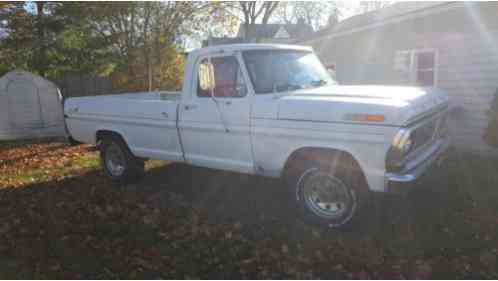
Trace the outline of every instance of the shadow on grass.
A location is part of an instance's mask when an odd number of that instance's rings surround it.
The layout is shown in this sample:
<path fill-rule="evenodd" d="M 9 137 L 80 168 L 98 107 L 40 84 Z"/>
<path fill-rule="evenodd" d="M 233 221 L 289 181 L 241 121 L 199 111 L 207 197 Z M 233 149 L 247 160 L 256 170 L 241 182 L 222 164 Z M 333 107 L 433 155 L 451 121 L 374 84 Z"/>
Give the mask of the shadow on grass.
<path fill-rule="evenodd" d="M 422 182 L 414 193 L 406 197 L 390 197 L 384 201 L 383 213 L 376 215 L 358 232 L 328 231 L 304 224 L 297 216 L 297 212 L 289 202 L 286 187 L 278 180 L 188 166 L 181 164 L 170 164 L 150 169 L 139 183 L 125 186 L 113 186 L 100 172 L 95 170 L 69 178 L 15 188 L 0 189 L 0 216 L 3 222 L 0 227 L 0 254 L 4 260 L 0 269 L 4 276 L 0 277 L 25 278 L 63 277 L 68 278 L 164 278 L 168 277 L 235 278 L 244 276 L 239 269 L 242 260 L 257 255 L 267 247 L 311 260 L 317 259 L 316 252 L 332 249 L 336 258 L 343 258 L 347 268 L 372 268 L 393 261 L 440 257 L 457 258 L 463 255 L 480 257 L 482 252 L 496 246 L 496 224 L 482 219 L 490 215 L 498 191 L 490 187 L 496 180 L 489 177 L 484 179 L 494 168 L 489 162 L 477 164 L 455 155 L 444 168 L 436 171 Z M 211 258 L 211 251 L 217 251 L 225 271 L 212 267 L 203 268 L 205 256 L 196 257 L 202 253 Z M 333 274 L 329 264 L 317 264 L 314 277 L 332 278 L 343 276 Z M 432 270 L 432 277 L 456 277 L 455 268 L 441 266 Z M 233 244 L 224 237 L 226 226 L 240 230 L 240 240 Z M 270 275 L 270 277 L 288 277 L 293 275 Z M 181 242 L 186 237 L 194 237 L 186 243 Z M 283 269 L 273 264 L 276 273 Z M 191 245 L 210 248 L 204 250 Z M 249 277 L 260 276 L 253 272 Z M 211 232 L 220 234 L 213 238 Z M 481 190 L 475 184 L 484 185 Z"/>

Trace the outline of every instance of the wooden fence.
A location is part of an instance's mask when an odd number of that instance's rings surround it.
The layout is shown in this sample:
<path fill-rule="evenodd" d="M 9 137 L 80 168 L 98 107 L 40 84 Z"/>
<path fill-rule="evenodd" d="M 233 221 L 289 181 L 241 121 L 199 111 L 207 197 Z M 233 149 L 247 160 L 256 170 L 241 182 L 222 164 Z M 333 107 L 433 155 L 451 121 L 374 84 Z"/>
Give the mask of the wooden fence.
<path fill-rule="evenodd" d="M 64 97 L 71 97 L 86 96 L 108 94 L 112 94 L 118 92 L 117 89 L 113 88 L 111 80 L 109 78 L 101 77 L 90 75 L 68 75 L 53 81 L 59 88 L 61 92 Z"/>

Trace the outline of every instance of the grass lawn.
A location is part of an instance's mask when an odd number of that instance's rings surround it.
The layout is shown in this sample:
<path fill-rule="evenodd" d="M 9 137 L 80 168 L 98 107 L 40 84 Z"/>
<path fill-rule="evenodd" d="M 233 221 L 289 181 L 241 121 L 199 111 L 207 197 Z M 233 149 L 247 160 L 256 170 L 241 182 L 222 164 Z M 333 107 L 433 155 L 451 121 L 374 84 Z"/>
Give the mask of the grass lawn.
<path fill-rule="evenodd" d="M 98 154 L 94 148 L 85 145 L 72 147 L 62 143 L 44 143 L 0 144 L 0 278 L 100 279 L 129 278 L 205 278 L 257 278 L 340 278 L 351 279 L 386 278 L 461 278 L 498 279 L 498 160 L 452 151 L 447 162 L 419 184 L 417 190 L 408 197 L 388 197 L 383 212 L 366 223 L 365 227 L 355 232 L 328 231 L 302 223 L 287 201 L 285 186 L 277 180 L 154 161 L 147 162 L 147 176 L 136 185 L 114 186 L 100 173 Z"/>

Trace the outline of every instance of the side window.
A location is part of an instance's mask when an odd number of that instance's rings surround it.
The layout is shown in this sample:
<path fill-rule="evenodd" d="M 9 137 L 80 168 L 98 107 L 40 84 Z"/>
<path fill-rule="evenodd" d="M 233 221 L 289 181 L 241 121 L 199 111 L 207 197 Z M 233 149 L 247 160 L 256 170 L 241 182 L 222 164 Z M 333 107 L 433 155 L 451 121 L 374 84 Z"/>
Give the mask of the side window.
<path fill-rule="evenodd" d="M 394 69 L 398 71 L 406 81 L 413 85 L 422 86 L 434 86 L 436 82 L 436 73 L 437 69 L 436 52 L 435 50 L 405 50 L 396 52 L 394 63 Z"/>
<path fill-rule="evenodd" d="M 416 54 L 416 63 L 417 67 L 416 71 L 416 84 L 420 86 L 434 86 L 435 78 L 435 52 L 427 51 L 429 52 L 421 52 Z"/>
<path fill-rule="evenodd" d="M 232 56 L 225 57 L 217 57 L 210 59 L 214 69 L 215 85 L 213 92 L 215 97 L 220 98 L 231 97 L 229 98 L 244 97 L 246 94 L 246 85 L 240 68 L 236 58 Z M 199 86 L 199 81 L 198 86 L 197 95 L 200 97 L 210 97 L 211 95 L 210 90 L 202 90 Z M 204 59 L 201 64 L 207 63 L 207 59 Z"/>

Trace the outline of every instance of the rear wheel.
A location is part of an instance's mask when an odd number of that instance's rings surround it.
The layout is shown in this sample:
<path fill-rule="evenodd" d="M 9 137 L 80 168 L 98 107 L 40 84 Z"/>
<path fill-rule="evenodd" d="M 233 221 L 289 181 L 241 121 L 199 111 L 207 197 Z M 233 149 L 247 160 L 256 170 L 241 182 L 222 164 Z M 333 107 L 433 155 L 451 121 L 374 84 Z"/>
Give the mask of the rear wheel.
<path fill-rule="evenodd" d="M 135 182 L 144 174 L 144 161 L 138 158 L 133 155 L 124 141 L 118 136 L 110 135 L 112 136 L 104 136 L 100 145 L 100 152 L 101 162 L 103 169 L 106 174 L 113 182 L 122 184 Z"/>

